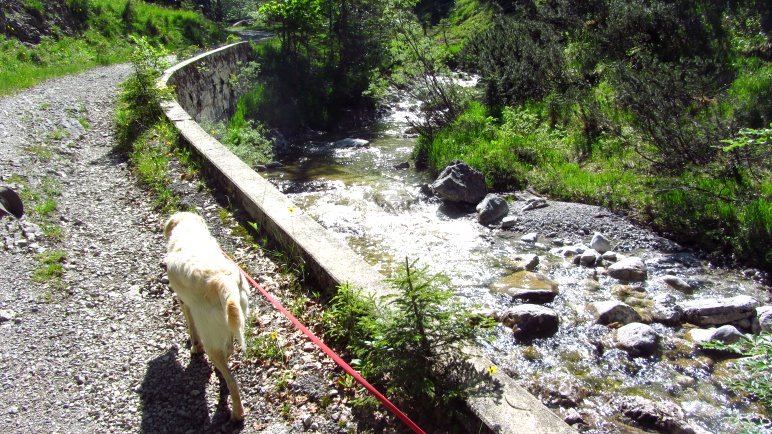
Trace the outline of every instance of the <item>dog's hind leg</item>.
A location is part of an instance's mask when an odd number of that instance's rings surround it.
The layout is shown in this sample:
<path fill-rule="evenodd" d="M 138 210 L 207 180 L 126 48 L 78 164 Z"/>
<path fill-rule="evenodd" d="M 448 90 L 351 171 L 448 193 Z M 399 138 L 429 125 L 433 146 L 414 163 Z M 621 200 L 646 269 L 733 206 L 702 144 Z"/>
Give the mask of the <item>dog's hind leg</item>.
<path fill-rule="evenodd" d="M 201 354 L 204 350 L 203 346 L 197 332 L 196 326 L 193 319 L 193 316 L 190 312 L 188 307 L 185 303 L 180 300 L 181 309 L 185 317 L 187 324 L 191 346 L 191 355 Z"/>
<path fill-rule="evenodd" d="M 241 400 L 240 392 L 236 381 L 228 368 L 227 362 L 227 358 L 224 352 L 220 350 L 214 350 L 207 354 L 210 360 L 215 367 L 221 374 L 225 380 L 227 386 L 231 397 L 232 405 L 231 420 L 239 422 L 244 420 L 245 415 Z"/>

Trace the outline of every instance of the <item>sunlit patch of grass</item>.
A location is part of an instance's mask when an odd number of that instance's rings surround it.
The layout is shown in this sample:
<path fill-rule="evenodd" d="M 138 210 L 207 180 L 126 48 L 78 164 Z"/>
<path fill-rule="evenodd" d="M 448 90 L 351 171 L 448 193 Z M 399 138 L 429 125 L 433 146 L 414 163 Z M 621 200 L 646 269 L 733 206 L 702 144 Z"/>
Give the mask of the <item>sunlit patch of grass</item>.
<path fill-rule="evenodd" d="M 63 277 L 64 273 L 63 264 L 67 257 L 67 252 L 59 250 L 52 250 L 34 256 L 38 263 L 32 274 L 31 278 L 34 282 L 46 284 L 54 288 L 60 289 L 64 287 Z"/>

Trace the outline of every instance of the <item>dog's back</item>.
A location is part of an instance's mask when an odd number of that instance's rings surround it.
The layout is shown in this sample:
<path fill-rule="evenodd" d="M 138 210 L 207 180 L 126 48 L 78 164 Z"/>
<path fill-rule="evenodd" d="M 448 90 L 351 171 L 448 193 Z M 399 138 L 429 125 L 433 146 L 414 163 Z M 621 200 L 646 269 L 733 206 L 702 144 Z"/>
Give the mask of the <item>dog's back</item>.
<path fill-rule="evenodd" d="M 234 419 L 242 419 L 243 415 L 238 388 L 227 367 L 227 358 L 233 351 L 233 339 L 237 340 L 242 348 L 244 347 L 244 331 L 248 309 L 248 284 L 235 264 L 225 257 L 217 242 L 210 234 L 202 218 L 193 213 L 177 213 L 168 220 L 165 227 L 165 235 L 167 239 L 167 254 L 165 259 L 170 286 L 180 299 L 183 312 L 187 320 L 193 353 L 199 353 L 201 344 L 211 360 L 226 379 L 234 402 Z"/>
<path fill-rule="evenodd" d="M 245 320 L 248 313 L 247 286 L 236 265 L 224 257 L 217 242 L 210 234 L 201 217 L 191 213 L 179 213 L 171 218 L 177 220 L 167 232 L 168 246 L 166 261 L 170 286 L 190 310 L 195 321 L 205 349 L 217 347 L 230 353 L 232 349 L 232 340 L 235 338 L 243 348 Z"/>

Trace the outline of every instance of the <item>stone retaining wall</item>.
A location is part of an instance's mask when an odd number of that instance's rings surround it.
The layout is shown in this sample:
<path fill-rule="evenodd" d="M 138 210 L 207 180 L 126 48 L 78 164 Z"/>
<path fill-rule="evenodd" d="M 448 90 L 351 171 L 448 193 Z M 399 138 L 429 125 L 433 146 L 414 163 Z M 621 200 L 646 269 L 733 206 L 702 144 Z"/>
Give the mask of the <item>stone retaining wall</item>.
<path fill-rule="evenodd" d="M 205 119 L 223 119 L 234 99 L 226 78 L 235 70 L 238 60 L 245 60 L 248 54 L 248 43 L 237 43 L 214 50 L 180 63 L 166 71 L 160 81 L 160 85 L 175 84 L 177 100 L 163 103 L 167 118 L 178 128 L 183 138 L 203 160 L 207 176 L 217 180 L 228 193 L 285 252 L 304 261 L 306 269 L 320 289 L 332 289 L 341 284 L 348 283 L 380 298 L 394 290 L 383 282 L 383 277 L 347 246 L 336 239 L 325 229 L 299 209 L 285 196 L 200 127 L 196 120 Z M 470 421 L 469 432 L 479 432 L 484 425 L 490 433 L 574 433 L 575 431 L 538 400 L 500 371 L 486 373 L 492 362 L 470 347 L 471 361 L 477 371 L 488 378 L 484 393 L 470 397 L 466 403 L 478 420 Z"/>
<path fill-rule="evenodd" d="M 238 96 L 231 84 L 232 78 L 237 75 L 240 65 L 249 60 L 250 51 L 248 43 L 238 43 L 202 54 L 187 61 L 187 67 L 178 69 L 176 73 L 168 77 L 167 85 L 174 86 L 178 104 L 198 122 L 205 121 L 221 121 L 226 120 L 232 115 Z"/>

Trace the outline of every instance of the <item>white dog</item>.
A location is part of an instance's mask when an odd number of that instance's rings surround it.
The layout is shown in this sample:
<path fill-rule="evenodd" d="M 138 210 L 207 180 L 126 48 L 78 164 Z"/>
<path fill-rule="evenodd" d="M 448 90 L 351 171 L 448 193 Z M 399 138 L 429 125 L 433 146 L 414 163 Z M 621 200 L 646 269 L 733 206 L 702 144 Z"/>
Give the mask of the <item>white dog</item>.
<path fill-rule="evenodd" d="M 216 240 L 211 235 L 202 217 L 192 213 L 181 212 L 173 215 L 167 220 L 164 231 L 167 242 L 167 253 L 165 259 L 170 286 L 180 299 L 182 310 L 187 322 L 191 345 L 191 354 L 199 354 L 204 350 L 213 364 L 225 379 L 232 401 L 231 420 L 240 421 L 245 417 L 237 382 L 228 368 L 227 360 L 234 350 L 234 338 L 244 349 L 244 334 L 245 322 L 248 315 L 248 285 L 237 266 L 224 256 Z"/>

